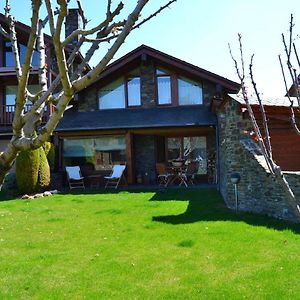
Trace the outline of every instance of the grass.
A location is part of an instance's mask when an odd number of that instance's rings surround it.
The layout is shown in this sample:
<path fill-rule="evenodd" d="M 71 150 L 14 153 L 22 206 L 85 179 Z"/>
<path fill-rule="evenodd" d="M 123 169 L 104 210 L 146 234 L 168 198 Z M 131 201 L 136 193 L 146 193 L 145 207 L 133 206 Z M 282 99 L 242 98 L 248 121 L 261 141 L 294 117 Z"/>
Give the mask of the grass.
<path fill-rule="evenodd" d="M 218 194 L 215 190 L 176 189 L 163 192 L 131 192 L 58 195 L 37 200 L 13 200 L 0 202 L 0 299 L 243 299 L 300 299 L 299 269 L 300 265 L 300 227 L 266 217 L 243 213 L 237 213 L 227 210 Z"/>

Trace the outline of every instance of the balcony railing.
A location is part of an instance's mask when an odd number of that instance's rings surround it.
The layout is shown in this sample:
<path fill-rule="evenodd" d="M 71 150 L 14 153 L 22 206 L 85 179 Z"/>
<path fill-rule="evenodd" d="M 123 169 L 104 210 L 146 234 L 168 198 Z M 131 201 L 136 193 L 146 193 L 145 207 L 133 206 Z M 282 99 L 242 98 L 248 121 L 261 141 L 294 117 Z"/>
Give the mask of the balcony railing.
<path fill-rule="evenodd" d="M 14 115 L 15 107 L 14 105 L 0 105 L 0 126 L 11 126 L 12 124 Z M 49 117 L 52 113 L 53 109 L 52 107 L 46 107 L 45 110 L 42 120 L 43 123 L 47 122 L 49 118 Z M 25 105 L 25 112 L 26 112 L 31 109 L 31 105 Z"/>

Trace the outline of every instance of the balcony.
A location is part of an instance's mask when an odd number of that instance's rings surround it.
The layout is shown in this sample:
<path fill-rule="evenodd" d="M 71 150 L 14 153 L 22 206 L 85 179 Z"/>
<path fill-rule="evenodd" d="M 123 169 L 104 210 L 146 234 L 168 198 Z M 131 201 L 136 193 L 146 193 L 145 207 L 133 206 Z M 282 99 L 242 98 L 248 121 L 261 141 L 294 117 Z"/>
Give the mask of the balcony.
<path fill-rule="evenodd" d="M 15 107 L 14 105 L 0 105 L 0 126 L 11 126 L 12 124 L 14 115 Z M 42 123 L 46 123 L 48 121 L 49 117 L 52 113 L 53 112 L 53 108 L 51 107 L 47 107 L 45 110 L 42 120 Z M 27 112 L 31 107 L 31 105 L 25 105 L 25 112 Z"/>

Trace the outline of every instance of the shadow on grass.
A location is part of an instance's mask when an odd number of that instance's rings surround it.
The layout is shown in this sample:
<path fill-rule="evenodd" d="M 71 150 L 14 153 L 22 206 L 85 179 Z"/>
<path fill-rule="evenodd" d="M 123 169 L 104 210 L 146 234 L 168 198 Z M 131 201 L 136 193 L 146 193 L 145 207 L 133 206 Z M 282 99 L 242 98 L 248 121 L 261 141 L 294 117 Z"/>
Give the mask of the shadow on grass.
<path fill-rule="evenodd" d="M 210 189 L 189 189 L 185 190 L 169 190 L 164 192 L 156 193 L 149 201 L 188 201 L 188 207 L 184 213 L 177 215 L 154 216 L 151 220 L 175 225 L 192 223 L 200 221 L 229 221 L 244 222 L 251 225 L 258 226 L 262 226 L 280 231 L 285 230 L 290 230 L 298 234 L 300 233 L 300 225 L 262 215 L 244 212 L 236 212 L 227 208 L 220 194 L 216 190 Z"/>

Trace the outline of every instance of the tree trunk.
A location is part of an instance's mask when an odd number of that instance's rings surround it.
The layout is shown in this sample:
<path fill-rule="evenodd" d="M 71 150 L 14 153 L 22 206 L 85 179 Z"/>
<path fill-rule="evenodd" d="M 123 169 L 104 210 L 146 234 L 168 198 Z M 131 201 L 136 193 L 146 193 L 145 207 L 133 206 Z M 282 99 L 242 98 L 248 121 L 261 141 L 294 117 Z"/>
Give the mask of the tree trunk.
<path fill-rule="evenodd" d="M 18 152 L 18 150 L 13 146 L 11 142 L 8 145 L 6 150 L 5 151 L 0 153 L 0 191 L 5 178 L 5 177 L 11 168 L 17 156 Z"/>

